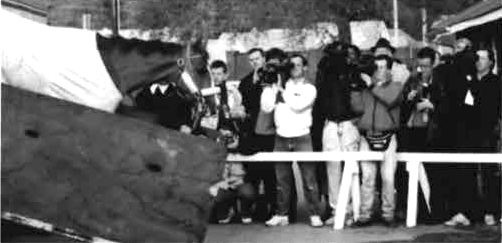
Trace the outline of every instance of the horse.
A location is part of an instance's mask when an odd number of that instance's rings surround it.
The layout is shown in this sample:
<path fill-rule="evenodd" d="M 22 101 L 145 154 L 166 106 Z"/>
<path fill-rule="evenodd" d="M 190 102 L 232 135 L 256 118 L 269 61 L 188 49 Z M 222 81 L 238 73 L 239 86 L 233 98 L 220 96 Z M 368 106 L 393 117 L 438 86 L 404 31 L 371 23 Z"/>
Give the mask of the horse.
<path fill-rule="evenodd" d="M 167 81 L 175 84 L 185 93 L 187 98 L 197 99 L 199 104 L 203 99 L 198 99 L 201 84 L 208 83 L 209 76 L 207 70 L 208 53 L 205 49 L 205 42 L 200 39 L 183 45 L 176 43 L 165 43 L 158 40 L 147 41 L 136 39 L 128 39 L 118 36 L 106 37 L 94 31 L 72 28 L 48 26 L 18 16 L 2 9 L 1 13 L 3 34 L 2 39 L 2 82 L 19 88 L 65 100 L 111 113 L 115 112 L 124 97 L 129 97 L 136 91 L 154 83 Z"/>

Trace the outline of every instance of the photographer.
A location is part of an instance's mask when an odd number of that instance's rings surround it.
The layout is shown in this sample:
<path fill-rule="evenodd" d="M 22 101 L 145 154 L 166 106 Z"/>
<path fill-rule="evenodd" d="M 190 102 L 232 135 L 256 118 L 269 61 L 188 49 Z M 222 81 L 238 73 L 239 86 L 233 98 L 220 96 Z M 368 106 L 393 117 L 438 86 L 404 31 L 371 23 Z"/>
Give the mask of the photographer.
<path fill-rule="evenodd" d="M 419 50 L 417 54 L 417 74 L 412 76 L 405 85 L 403 91 L 404 102 L 401 107 L 401 127 L 398 138 L 400 151 L 411 152 L 433 152 L 433 138 L 438 137 L 439 112 L 443 112 L 443 104 L 441 104 L 444 83 L 436 68 L 434 66 L 436 59 L 436 51 L 428 46 Z M 398 185 L 398 210 L 404 211 L 405 207 L 407 186 L 406 181 L 406 175 L 403 169 L 397 173 L 402 176 L 403 182 Z M 436 220 L 430 216 L 434 216 L 428 213 L 424 202 L 420 201 L 419 205 L 419 220 L 432 223 Z M 443 214 L 444 208 L 435 213 L 441 203 L 442 195 L 432 191 L 433 196 L 431 213 Z M 424 166 L 430 178 L 436 178 L 440 175 L 434 175 L 439 172 L 436 164 L 425 164 Z M 439 188 L 441 182 L 438 180 L 436 184 L 433 180 L 432 190 Z M 421 196 L 418 200 L 422 200 Z"/>
<path fill-rule="evenodd" d="M 275 128 L 273 124 L 273 114 L 260 112 L 260 102 L 261 96 L 264 86 L 264 70 L 266 62 L 265 53 L 261 48 L 253 48 L 248 53 L 248 57 L 253 70 L 241 80 L 238 89 L 242 97 L 242 103 L 245 109 L 246 117 L 244 125 L 241 130 L 240 139 L 240 147 L 239 151 L 243 154 L 248 155 L 260 152 L 273 152 L 274 146 Z M 245 167 L 247 172 L 246 180 L 251 182 L 257 192 L 260 193 L 260 185 L 263 181 L 264 201 L 257 200 L 257 204 L 254 214 L 254 218 L 261 221 L 266 219 L 275 212 L 276 206 L 276 180 L 273 163 L 268 162 L 262 163 L 245 163 Z"/>
<path fill-rule="evenodd" d="M 395 207 L 396 203 L 395 194 L 394 180 L 397 162 L 396 153 L 397 145 L 396 136 L 396 132 L 399 127 L 400 105 L 402 98 L 402 94 L 403 84 L 398 81 L 394 81 L 392 72 L 393 60 L 389 57 L 385 55 L 375 56 L 374 63 L 376 70 L 367 82 L 368 88 L 362 92 L 362 116 L 358 123 L 358 127 L 361 134 L 360 151 L 380 151 L 384 152 L 384 158 L 379 167 L 382 181 L 382 217 L 384 225 L 395 226 Z M 371 224 L 372 215 L 372 211 L 375 199 L 376 182 L 378 165 L 376 161 L 361 161 L 360 165 L 362 174 L 361 197 L 361 210 L 359 218 L 354 226 L 366 226 Z"/>
<path fill-rule="evenodd" d="M 360 116 L 352 110 L 351 103 L 351 95 L 354 90 L 362 89 L 366 84 L 361 80 L 359 69 L 357 65 L 359 57 L 359 50 L 354 46 L 350 46 L 340 42 L 334 42 L 325 48 L 323 57 L 318 64 L 317 83 L 318 96 L 314 107 L 318 126 L 322 126 L 322 147 L 323 151 L 359 151 L 360 135 L 353 121 Z M 342 164 L 333 157 L 333 162 L 326 163 L 326 171 L 328 182 L 329 205 L 331 206 L 330 217 L 325 223 L 328 224 L 333 224 L 334 214 L 337 201 L 342 174 Z M 354 222 L 350 216 L 352 211 L 350 205 L 346 213 L 350 215 L 347 218 L 346 225 L 350 225 Z"/>
<path fill-rule="evenodd" d="M 237 133 L 239 129 L 239 121 L 245 116 L 244 109 L 241 104 L 241 97 L 238 91 L 227 84 L 228 73 L 227 72 L 227 66 L 222 60 L 217 60 L 211 63 L 210 68 L 211 77 L 214 85 L 220 89 L 219 93 L 207 98 L 210 105 L 209 113 L 201 120 L 201 126 L 204 130 L 206 135 L 213 138 L 218 142 L 224 144 L 229 152 L 233 152 L 237 147 L 239 140 Z M 226 161 L 223 174 L 223 181 L 218 184 L 218 190 L 214 212 L 216 215 L 218 223 L 229 223 L 234 215 L 234 211 L 232 207 L 237 199 L 241 199 L 241 219 L 243 223 L 249 223 L 252 221 L 250 213 L 250 208 L 255 196 L 255 191 L 252 185 L 245 180 L 246 171 L 243 167 L 242 163 Z"/>
<path fill-rule="evenodd" d="M 270 112 L 274 111 L 274 119 L 277 131 L 274 151 L 312 151 L 312 144 L 310 134 L 310 128 L 312 124 L 312 108 L 316 95 L 316 88 L 304 78 L 307 68 L 307 61 L 302 55 L 293 55 L 290 59 L 292 64 L 291 77 L 285 84 L 284 89 L 280 83 L 275 83 L 269 88 L 265 90 L 262 95 L 262 109 L 266 112 Z M 277 179 L 277 203 L 278 207 L 277 214 L 267 221 L 265 225 L 272 226 L 284 226 L 289 224 L 288 216 L 290 212 L 289 206 L 292 199 L 291 192 L 291 188 L 295 185 L 291 162 L 275 162 L 275 171 Z M 313 227 L 319 227 L 323 225 L 320 217 L 321 207 L 315 171 L 315 164 L 303 162 L 299 162 L 305 196 L 310 214 L 310 225 Z"/>

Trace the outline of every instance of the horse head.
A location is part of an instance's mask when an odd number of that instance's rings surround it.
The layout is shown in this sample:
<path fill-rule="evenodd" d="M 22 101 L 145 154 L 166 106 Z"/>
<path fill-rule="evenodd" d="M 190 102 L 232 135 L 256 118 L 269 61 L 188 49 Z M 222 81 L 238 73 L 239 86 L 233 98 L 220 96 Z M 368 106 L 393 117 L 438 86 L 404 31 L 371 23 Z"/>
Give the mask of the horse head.
<path fill-rule="evenodd" d="M 117 87 L 124 96 L 128 96 L 155 83 L 168 83 L 172 85 L 180 98 L 188 100 L 194 101 L 194 114 L 202 113 L 203 106 L 203 100 L 200 94 L 201 88 L 207 86 L 210 82 L 209 73 L 207 69 L 208 54 L 205 48 L 205 41 L 201 39 L 190 41 L 184 44 L 174 43 L 168 43 L 157 40 L 146 41 L 137 39 L 126 39 L 119 36 L 107 38 L 98 35 L 98 45 L 105 64 L 111 76 Z M 193 115 L 198 118 L 201 115 Z"/>

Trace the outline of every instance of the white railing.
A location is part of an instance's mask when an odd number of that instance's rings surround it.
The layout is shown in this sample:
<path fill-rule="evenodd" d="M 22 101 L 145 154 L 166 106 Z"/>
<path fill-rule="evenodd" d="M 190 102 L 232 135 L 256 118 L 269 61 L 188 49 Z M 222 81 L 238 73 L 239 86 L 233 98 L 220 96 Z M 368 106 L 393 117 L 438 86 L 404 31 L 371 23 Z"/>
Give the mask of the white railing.
<path fill-rule="evenodd" d="M 264 152 L 250 156 L 246 156 L 231 154 L 227 157 L 227 161 L 253 162 L 274 161 L 272 162 L 287 161 L 318 162 L 329 161 L 333 163 L 338 163 L 333 161 L 344 161 L 346 165 L 343 172 L 341 185 L 336 208 L 335 217 L 334 229 L 343 229 L 345 220 L 346 208 L 352 187 L 352 194 L 356 215 L 358 212 L 359 197 L 358 169 L 357 162 L 368 160 L 382 160 L 384 155 L 382 152 Z M 451 163 L 455 164 L 462 163 L 497 163 L 502 164 L 502 154 L 498 153 L 494 154 L 448 153 L 396 153 L 398 161 L 407 163 L 407 170 L 409 174 L 408 184 L 407 213 L 406 226 L 411 227 L 416 226 L 417 210 L 418 186 L 419 178 L 425 173 L 422 163 Z"/>

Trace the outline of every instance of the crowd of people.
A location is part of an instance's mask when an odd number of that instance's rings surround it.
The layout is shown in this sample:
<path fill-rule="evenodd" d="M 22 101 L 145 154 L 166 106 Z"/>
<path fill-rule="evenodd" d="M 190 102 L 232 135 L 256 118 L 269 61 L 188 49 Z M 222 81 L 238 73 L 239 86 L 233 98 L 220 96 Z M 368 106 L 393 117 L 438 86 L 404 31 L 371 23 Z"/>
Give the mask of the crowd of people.
<path fill-rule="evenodd" d="M 213 61 L 209 68 L 214 85 L 220 89 L 220 93 L 206 97 L 212 107 L 202 119 L 201 127 L 217 134 L 214 138 L 227 146 L 229 152 L 249 155 L 259 152 L 288 151 L 381 151 L 385 154 L 383 161 L 359 161 L 361 207 L 359 215 L 355 220 L 349 207 L 345 224 L 354 227 L 364 227 L 379 221 L 388 226 L 396 226 L 403 219 L 406 208 L 406 175 L 404 168 L 397 163 L 396 151 L 425 152 L 497 152 L 501 111 L 501 78 L 492 72 L 495 63 L 493 50 L 484 48 L 474 49 L 470 40 L 461 39 L 456 42 L 455 54 L 448 57 L 440 56 L 436 50 L 426 46 L 418 51 L 412 70 L 394 57 L 395 49 L 387 39 L 380 39 L 369 53 L 363 55 L 356 46 L 336 41 L 326 46 L 318 64 L 315 80 L 307 80 L 307 69 L 312 66 L 305 57 L 299 54 L 289 54 L 276 48 L 265 51 L 259 48 L 249 50 L 247 55 L 253 70 L 240 80 L 238 87 L 228 85 L 228 65 L 220 60 Z M 297 196 L 292 162 L 239 163 L 226 161 L 223 179 L 219 184 L 213 218 L 218 223 L 225 224 L 237 219 L 244 224 L 263 222 L 268 226 L 284 226 L 296 220 L 296 206 Z M 425 167 L 431 186 L 430 209 L 423 200 L 419 202 L 419 222 L 466 226 L 479 222 L 489 225 L 496 225 L 501 217 L 500 165 L 476 164 L 455 164 L 425 163 Z M 343 161 L 333 157 L 333 161 L 316 163 L 298 162 L 311 227 L 332 224 L 342 175 Z M 323 208 L 323 199 L 328 208 Z"/>

